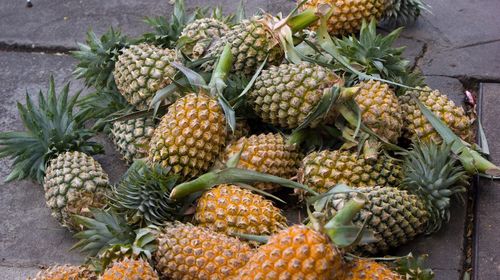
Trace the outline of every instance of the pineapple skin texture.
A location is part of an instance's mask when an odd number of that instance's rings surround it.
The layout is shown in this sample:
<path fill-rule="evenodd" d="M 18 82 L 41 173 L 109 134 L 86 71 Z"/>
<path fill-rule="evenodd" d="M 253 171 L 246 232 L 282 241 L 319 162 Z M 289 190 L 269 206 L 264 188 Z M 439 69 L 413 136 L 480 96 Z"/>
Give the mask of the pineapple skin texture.
<path fill-rule="evenodd" d="M 154 257 L 157 269 L 164 278 L 175 280 L 219 280 L 228 279 L 241 267 L 248 261 L 253 252 L 249 246 L 235 238 L 229 237 L 221 233 L 216 233 L 204 228 L 187 224 L 182 224 L 178 223 L 173 226 L 167 226 L 159 236 L 158 240 L 159 242 L 158 249 L 155 253 Z"/>
<path fill-rule="evenodd" d="M 324 90 L 335 85 L 343 85 L 342 79 L 329 69 L 319 66 L 303 62 L 299 64 L 282 64 L 278 66 L 271 66 L 268 70 L 263 70 L 255 82 L 252 90 L 247 94 L 248 100 L 255 112 L 263 121 L 280 127 L 293 129 L 302 124 L 307 117 L 320 101 L 324 93 Z M 332 118 L 332 111 L 326 116 Z"/>
<path fill-rule="evenodd" d="M 281 231 L 275 235 L 271 236 L 267 244 L 261 246 L 245 265 L 234 279 L 248 280 L 273 279 L 305 279 L 328 280 L 344 279 L 343 268 L 344 264 L 341 253 L 330 243 L 327 237 L 303 225 L 295 225 Z"/>
<path fill-rule="evenodd" d="M 442 139 L 438 132 L 436 131 L 418 107 L 412 96 L 417 98 L 438 117 L 456 134 L 464 141 L 469 142 L 473 141 L 473 134 L 471 126 L 471 120 L 466 114 L 463 108 L 457 105 L 445 95 L 428 87 L 424 87 L 424 91 L 407 91 L 403 96 L 399 97 L 403 112 L 404 122 L 404 138 L 413 139 L 417 138 L 423 141 L 433 141 L 437 143 L 441 143 Z"/>
<path fill-rule="evenodd" d="M 78 231 L 79 229 L 73 222 L 71 216 L 76 215 L 87 216 L 91 214 L 88 208 L 100 208 L 106 206 L 107 199 L 106 196 L 109 191 L 109 181 L 108 176 L 104 171 L 99 163 L 90 156 L 80 152 L 64 152 L 56 158 L 51 160 L 47 168 L 44 183 L 45 197 L 47 205 L 51 210 L 53 216 L 62 225 L 72 230 Z"/>
<path fill-rule="evenodd" d="M 259 195 L 234 185 L 220 185 L 204 193 L 198 201 L 195 216 L 196 224 L 217 232 L 222 232 L 229 235 L 236 233 L 259 235 L 271 235 L 286 227 L 286 219 L 278 208 L 273 206 L 272 202 Z"/>
<path fill-rule="evenodd" d="M 159 280 L 159 276 L 154 270 L 148 262 L 141 259 L 134 260 L 132 259 L 126 258 L 118 262 L 114 262 L 110 268 L 106 269 L 100 279 L 101 280 Z"/>
<path fill-rule="evenodd" d="M 309 0 L 299 9 L 302 11 L 308 9 L 316 9 L 321 5 L 329 5 L 335 8 L 332 15 L 328 20 L 327 25 L 328 32 L 333 35 L 344 35 L 358 32 L 361 28 L 363 20 L 370 21 L 372 17 L 378 20 L 382 18 L 386 9 L 390 5 L 390 1 L 384 0 Z M 319 27 L 319 23 L 318 23 L 311 27 L 315 28 Z"/>
<path fill-rule="evenodd" d="M 274 65 L 280 63 L 284 56 L 284 52 L 280 46 L 279 42 L 262 22 L 264 19 L 261 17 L 255 17 L 243 20 L 238 24 L 234 26 L 223 36 L 212 45 L 207 52 L 207 57 L 220 57 L 226 44 L 230 44 L 233 57 L 233 66 L 232 71 L 239 74 L 250 76 L 254 74 L 259 66 L 264 62 L 265 58 L 269 55 L 267 62 L 268 65 Z M 215 65 L 215 61 L 211 61 L 204 64 L 205 71 L 212 71 Z"/>
<path fill-rule="evenodd" d="M 37 273 L 37 275 L 33 278 L 27 278 L 33 280 L 97 280 L 97 275 L 96 275 L 85 267 L 81 266 L 63 265 L 57 265 L 48 268 Z"/>
<path fill-rule="evenodd" d="M 111 137 L 113 142 L 125 161 L 130 164 L 137 159 L 147 157 L 147 149 L 141 146 L 147 146 L 154 132 L 155 127 L 154 122 L 151 118 L 145 117 L 140 118 L 113 122 L 113 126 L 111 130 Z"/>
<path fill-rule="evenodd" d="M 188 43 L 181 47 L 181 51 L 185 54 L 191 59 L 194 60 L 198 59 L 203 56 L 213 41 L 219 39 L 228 32 L 230 28 L 223 22 L 213 18 L 202 18 L 196 20 L 189 24 L 183 29 L 180 36 L 188 38 L 192 41 Z"/>
<path fill-rule="evenodd" d="M 355 251 L 367 254 L 375 254 L 385 252 L 391 248 L 398 247 L 412 240 L 418 235 L 424 233 L 430 218 L 430 215 L 423 201 L 417 196 L 396 188 L 375 186 L 377 187 L 364 187 L 355 189 L 367 197 L 367 203 L 361 211 L 353 219 L 354 224 L 360 227 L 367 218 L 366 229 L 373 231 L 376 240 L 375 242 L 356 246 Z M 354 193 L 341 193 L 333 195 L 333 202 L 331 208 L 333 214 L 342 209 L 347 202 L 357 194 Z"/>
<path fill-rule="evenodd" d="M 359 83 L 360 89 L 359 94 L 354 98 L 361 111 L 362 115 L 362 122 L 371 129 L 378 135 L 391 143 L 397 143 L 398 140 L 402 133 L 403 120 L 402 117 L 402 110 L 397 97 L 394 92 L 387 84 L 376 81 L 368 81 Z"/>
<path fill-rule="evenodd" d="M 376 161 L 372 162 L 365 160 L 362 156 L 358 156 L 356 152 L 335 150 L 335 151 L 324 150 L 319 152 L 312 152 L 303 159 L 301 169 L 299 173 L 300 181 L 319 193 L 324 193 L 336 185 L 343 183 L 354 188 L 364 187 L 385 186 L 395 187 L 400 184 L 403 177 L 402 167 L 394 160 L 382 155 L 378 155 Z"/>
<path fill-rule="evenodd" d="M 348 268 L 345 280 L 403 280 L 403 277 L 386 266 L 375 261 L 366 260 L 360 259 L 355 259 L 348 264 Z"/>
<path fill-rule="evenodd" d="M 148 155 L 149 161 L 158 163 L 165 167 L 171 166 L 173 172 L 180 175 L 184 181 L 197 176 L 208 170 L 213 164 L 219 155 L 226 141 L 227 134 L 225 117 L 222 109 L 214 98 L 212 98 L 203 93 L 191 93 L 179 99 L 169 107 L 167 114 L 163 116 L 150 141 L 150 147 Z"/>
<path fill-rule="evenodd" d="M 177 61 L 177 55 L 175 50 L 166 49 L 162 49 L 152 45 L 144 44 L 130 46 L 130 47 L 123 50 L 123 52 L 117 59 L 113 73 L 117 88 L 127 101 L 139 110 L 145 110 L 149 108 L 152 98 L 158 90 L 163 88 L 171 83 L 170 77 L 174 77 L 177 71 L 170 63 Z"/>
<path fill-rule="evenodd" d="M 301 156 L 296 145 L 287 144 L 285 138 L 279 134 L 265 134 L 253 135 L 249 137 L 243 137 L 227 146 L 222 156 L 223 162 L 242 151 L 240 159 L 237 166 L 239 168 L 250 170 L 290 179 L 297 174 L 298 169 L 300 165 L 300 160 Z M 255 183 L 254 187 L 267 191 L 274 191 L 281 187 L 277 184 L 261 182 L 262 183 Z"/>

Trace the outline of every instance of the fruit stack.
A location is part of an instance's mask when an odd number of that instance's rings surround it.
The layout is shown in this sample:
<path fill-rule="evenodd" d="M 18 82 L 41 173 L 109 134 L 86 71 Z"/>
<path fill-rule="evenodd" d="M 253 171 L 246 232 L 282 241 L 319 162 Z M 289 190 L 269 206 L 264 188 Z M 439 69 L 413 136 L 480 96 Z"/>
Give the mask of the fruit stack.
<path fill-rule="evenodd" d="M 38 94 L 38 105 L 28 93 L 25 105 L 17 104 L 26 131 L 0 133 L 0 157 L 12 158 L 12 171 L 6 181 L 32 179 L 43 185 L 47 205 L 61 225 L 76 233 L 75 247 L 88 255 L 87 263 L 78 266 L 63 264 L 43 270 L 33 279 L 432 279 L 434 273 L 421 267 L 423 259 L 410 257 L 385 258 L 391 251 L 421 235 L 436 232 L 450 219 L 449 209 L 452 198 L 467 193 L 468 177 L 475 174 L 498 175 L 500 169 L 485 159 L 473 142 L 473 115 L 454 103 L 443 93 L 426 85 L 423 76 L 402 57 L 403 49 L 392 46 L 402 29 L 397 29 L 386 35 L 377 34 L 377 21 L 388 26 L 405 24 L 416 19 L 428 7 L 420 0 L 367 1 L 325 0 L 298 1 L 296 10 L 286 17 L 262 13 L 246 17 L 242 5 L 235 15 L 224 16 L 219 8 L 210 13 L 201 9 L 188 16 L 182 0 L 176 0 L 172 18 L 158 17 L 145 20 L 154 30 L 133 39 L 112 28 L 100 37 L 91 32 L 73 55 L 79 61 L 73 74 L 95 92 L 85 95 L 71 94 L 68 85 L 57 92 L 52 78 L 46 94 Z M 92 156 L 104 151 L 92 138 L 98 133 L 107 134 L 130 168 L 117 183 L 111 183 L 102 167 Z M 303 214 L 292 222 L 286 218 L 291 211 Z"/>

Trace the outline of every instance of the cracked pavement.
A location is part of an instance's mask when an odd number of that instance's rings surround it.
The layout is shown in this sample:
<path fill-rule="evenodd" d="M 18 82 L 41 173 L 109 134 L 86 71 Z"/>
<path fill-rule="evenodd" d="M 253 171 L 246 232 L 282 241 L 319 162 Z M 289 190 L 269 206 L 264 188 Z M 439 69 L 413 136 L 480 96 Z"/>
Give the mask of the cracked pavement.
<path fill-rule="evenodd" d="M 99 35 L 111 25 L 122 29 L 124 33 L 134 36 L 148 30 L 141 20 L 145 16 L 166 15 L 172 12 L 167 0 L 138 1 L 134 0 L 112 0 L 108 1 L 92 0 L 69 1 L 59 0 L 33 0 L 33 8 L 26 8 L 25 1 L 0 1 L 0 101 L 2 131 L 21 129 L 21 124 L 15 105 L 16 101 L 23 102 L 25 92 L 35 93 L 39 89 L 46 89 L 50 74 L 54 74 L 58 87 L 70 80 L 75 61 L 66 53 L 75 48 L 76 42 L 84 40 L 86 31 L 91 28 Z M 414 24 L 405 28 L 397 44 L 407 46 L 405 56 L 426 75 L 428 84 L 446 93 L 456 102 L 463 103 L 464 82 L 468 88 L 472 81 L 477 86 L 483 82 L 500 82 L 500 3 L 496 0 L 427 0 L 433 13 L 424 13 Z M 67 252 L 75 240 L 51 218 L 44 201 L 42 188 L 30 182 L 15 182 L 10 184 L 0 183 L 0 215 L 4 218 L 0 227 L 0 274 L 2 279 L 24 279 L 35 274 L 39 267 L 59 263 L 78 263 L 84 259 L 78 252 Z M 454 203 L 451 222 L 435 235 L 421 237 L 410 245 L 400 249 L 398 253 L 402 254 L 410 251 L 430 254 L 429 265 L 436 270 L 437 279 L 461 279 L 465 261 L 465 224 L 466 208 L 459 203 Z M 487 220 L 488 213 L 498 213 L 498 202 L 486 201 L 490 208 L 481 208 L 479 214 L 488 229 L 477 241 L 486 251 L 483 263 L 480 259 L 477 265 L 483 265 L 478 279 L 500 279 L 500 258 L 488 244 L 498 232 L 500 221 Z M 273 12 L 288 12 L 295 5 L 293 0 L 247 0 L 247 14 L 253 13 L 261 8 Z M 97 158 L 115 181 L 126 168 L 119 161 L 109 142 L 101 139 L 105 144 L 108 154 Z M 188 8 L 222 5 L 227 13 L 236 10 L 235 0 L 186 0 Z M 497 146 L 494 140 L 500 133 L 497 125 L 486 121 L 485 128 L 493 152 Z M 485 102 L 493 104 L 499 98 L 494 86 L 487 86 L 488 96 Z M 495 120 L 498 114 L 492 106 L 486 106 L 483 117 Z M 9 162 L 4 160 L 0 162 L 0 177 L 5 177 L 9 171 Z M 81 83 L 73 82 L 72 90 L 82 88 Z M 492 190 L 490 186 L 488 195 L 495 197 Z M 492 153 L 494 159 L 500 159 L 500 155 Z"/>

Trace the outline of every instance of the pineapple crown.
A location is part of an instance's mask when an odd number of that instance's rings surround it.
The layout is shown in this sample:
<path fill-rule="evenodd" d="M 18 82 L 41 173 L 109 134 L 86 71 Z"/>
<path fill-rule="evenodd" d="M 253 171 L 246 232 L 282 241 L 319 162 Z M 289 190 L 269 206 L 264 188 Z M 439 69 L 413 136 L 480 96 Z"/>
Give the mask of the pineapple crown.
<path fill-rule="evenodd" d="M 341 39 L 335 39 L 335 44 L 340 55 L 347 60 L 348 63 L 368 75 L 373 77 L 396 81 L 407 72 L 409 61 L 402 58 L 402 54 L 405 48 L 401 47 L 397 48 L 392 46 L 394 42 L 398 37 L 403 28 L 399 28 L 393 31 L 386 36 L 382 36 L 376 32 L 376 22 L 373 18 L 370 23 L 363 22 L 360 32 L 359 39 L 354 36 L 344 37 Z M 344 68 L 348 73 L 351 69 L 346 69 L 343 65 L 339 65 L 340 68 Z M 351 79 L 356 79 L 358 75 L 353 75 Z"/>
<path fill-rule="evenodd" d="M 101 264 L 96 267 L 107 267 L 109 263 L 115 260 L 119 260 L 126 257 L 142 257 L 147 259 L 151 259 L 151 255 L 156 249 L 156 233 L 160 230 L 154 226 L 138 229 L 133 226 L 128 224 L 125 218 L 112 210 L 91 209 L 92 217 L 74 216 L 73 220 L 84 229 L 73 236 L 80 240 L 70 250 L 76 249 L 83 253 L 87 253 L 88 261 Z"/>
<path fill-rule="evenodd" d="M 118 31 L 112 28 L 111 28 L 99 38 L 91 29 L 87 33 L 86 44 L 78 43 L 79 51 L 72 51 L 72 56 L 79 61 L 73 73 L 78 79 L 84 79 L 86 86 L 101 89 L 111 88 L 115 87 L 114 82 L 113 70 L 118 56 L 121 54 L 121 50 L 129 44 L 128 39 Z"/>
<path fill-rule="evenodd" d="M 90 154 L 102 153 L 102 146 L 89 140 L 96 133 L 84 127 L 85 122 L 93 116 L 93 112 L 89 110 L 82 110 L 76 113 L 74 111 L 80 92 L 68 99 L 69 91 L 69 83 L 64 86 L 60 93 L 56 95 L 53 76 L 51 78 L 46 96 L 40 91 L 38 95 L 38 107 L 35 106 L 30 95 L 26 92 L 26 106 L 18 102 L 17 105 L 25 130 L 21 132 L 0 132 L 0 158 L 7 157 L 13 158 L 13 169 L 5 181 L 20 180 L 29 178 L 42 183 L 45 173 L 45 168 L 49 160 L 66 151 L 78 151 Z"/>
<path fill-rule="evenodd" d="M 385 11 L 383 16 L 384 22 L 390 25 L 395 26 L 401 26 L 406 25 L 415 21 L 421 13 L 423 11 L 429 11 L 429 6 L 424 1 L 420 0 L 393 0 L 389 6 Z"/>
<path fill-rule="evenodd" d="M 164 168 L 157 164 L 149 166 L 142 161 L 135 161 L 129 169 L 120 183 L 112 188 L 112 193 L 110 196 L 110 205 L 118 213 L 124 215 L 130 224 L 136 224 L 141 226 L 152 225 L 160 225 L 168 221 L 172 221 L 180 218 L 182 212 L 182 204 L 178 201 L 174 201 L 169 198 L 170 193 L 178 180 L 178 176 L 170 174 L 170 168 Z"/>
<path fill-rule="evenodd" d="M 404 154 L 404 159 L 405 177 L 402 183 L 402 188 L 420 196 L 426 203 L 430 213 L 431 217 L 427 232 L 431 233 L 439 230 L 444 222 L 448 221 L 450 217 L 450 200 L 452 196 L 464 193 L 468 184 L 468 177 L 466 172 L 452 153 L 451 145 L 443 143 L 439 145 L 433 142 L 428 143 L 416 142 L 409 151 Z"/>

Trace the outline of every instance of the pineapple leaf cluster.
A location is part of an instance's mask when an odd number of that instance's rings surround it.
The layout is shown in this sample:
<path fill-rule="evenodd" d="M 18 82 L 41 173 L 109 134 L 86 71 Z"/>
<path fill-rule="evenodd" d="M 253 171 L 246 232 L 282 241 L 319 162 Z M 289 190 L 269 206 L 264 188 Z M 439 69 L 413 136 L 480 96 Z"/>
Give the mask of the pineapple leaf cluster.
<path fill-rule="evenodd" d="M 93 112 L 89 110 L 75 111 L 75 106 L 78 101 L 80 91 L 70 98 L 69 93 L 69 83 L 64 86 L 60 92 L 56 94 L 54 78 L 51 77 L 46 95 L 41 90 L 38 94 L 38 106 L 35 105 L 33 98 L 30 94 L 26 92 L 26 105 L 19 103 L 17 105 L 21 119 L 26 131 L 14 132 L 0 132 L 0 157 L 8 157 L 13 159 L 13 168 L 6 181 L 29 179 L 42 183 L 45 175 L 45 170 L 48 162 L 60 153 L 68 151 L 78 151 L 90 154 L 102 153 L 103 149 L 99 144 L 90 140 L 94 135 L 95 131 L 85 128 L 85 122 L 93 117 Z"/>

